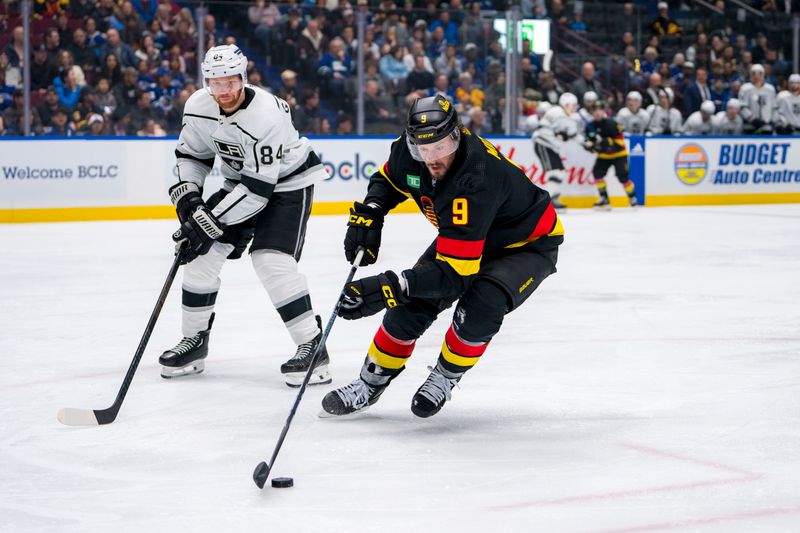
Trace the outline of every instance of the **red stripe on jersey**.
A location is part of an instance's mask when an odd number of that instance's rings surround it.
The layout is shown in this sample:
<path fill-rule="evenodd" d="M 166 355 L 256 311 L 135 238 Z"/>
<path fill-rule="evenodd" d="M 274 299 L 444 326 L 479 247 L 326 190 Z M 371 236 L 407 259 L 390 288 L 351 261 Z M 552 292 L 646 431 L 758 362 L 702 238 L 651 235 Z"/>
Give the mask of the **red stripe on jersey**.
<path fill-rule="evenodd" d="M 445 341 L 452 352 L 463 357 L 479 357 L 487 350 L 488 343 L 483 343 L 478 345 L 468 344 L 461 340 L 456 334 L 451 323 L 451 325 L 446 334 Z"/>
<path fill-rule="evenodd" d="M 415 346 L 415 341 L 401 341 L 389 335 L 384 329 L 383 325 L 381 325 L 376 333 L 373 341 L 378 349 L 387 354 L 400 357 L 407 357 L 411 355 Z"/>
<path fill-rule="evenodd" d="M 439 236 L 437 237 L 436 252 L 450 256 L 460 258 L 481 258 L 485 240 L 465 240 L 453 239 Z"/>
<path fill-rule="evenodd" d="M 556 212 L 552 204 L 550 202 L 541 217 L 537 223 L 533 232 L 528 238 L 529 240 L 540 237 L 549 233 L 553 229 L 556 218 Z"/>

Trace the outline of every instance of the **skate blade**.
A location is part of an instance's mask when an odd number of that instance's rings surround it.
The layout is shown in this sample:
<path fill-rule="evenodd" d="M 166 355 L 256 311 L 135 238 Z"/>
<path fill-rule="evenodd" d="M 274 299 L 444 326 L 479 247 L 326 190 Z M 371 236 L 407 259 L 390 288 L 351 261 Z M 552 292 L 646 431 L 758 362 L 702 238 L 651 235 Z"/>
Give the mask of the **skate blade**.
<path fill-rule="evenodd" d="M 204 360 L 199 360 L 183 367 L 172 367 L 162 366 L 161 377 L 165 379 L 169 379 L 202 373 L 204 369 Z"/>
<path fill-rule="evenodd" d="M 351 420 L 361 418 L 364 413 L 368 410 L 370 406 L 368 405 L 363 408 L 359 410 L 352 413 L 342 415 L 338 415 L 329 413 L 323 409 L 318 412 L 318 418 L 324 419 L 337 420 Z"/>
<path fill-rule="evenodd" d="M 593 209 L 597 211 L 604 211 L 608 212 L 612 209 L 610 205 L 606 205 L 608 206 L 594 206 Z"/>
<path fill-rule="evenodd" d="M 333 381 L 328 370 L 328 365 L 321 365 L 315 368 L 309 380 L 308 385 L 320 385 L 329 384 Z M 297 388 L 301 386 L 306 376 L 306 372 L 291 372 L 283 374 L 287 386 L 294 388 Z"/>

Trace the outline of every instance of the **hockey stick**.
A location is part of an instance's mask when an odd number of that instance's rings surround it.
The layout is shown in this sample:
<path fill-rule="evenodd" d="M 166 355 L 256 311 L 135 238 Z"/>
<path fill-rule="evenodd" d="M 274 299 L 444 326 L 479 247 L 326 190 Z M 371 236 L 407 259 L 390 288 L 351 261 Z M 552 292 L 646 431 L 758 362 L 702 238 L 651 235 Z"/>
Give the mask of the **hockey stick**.
<path fill-rule="evenodd" d="M 181 263 L 182 247 L 176 251 L 174 260 L 155 306 L 153 310 L 137 349 L 113 404 L 106 409 L 96 410 L 69 408 L 62 408 L 58 413 L 57 418 L 63 424 L 71 426 L 88 426 L 111 424 L 116 418 L 126 395 L 160 313 Z"/>
<path fill-rule="evenodd" d="M 355 257 L 348 275 L 341 292 L 318 345 L 312 358 L 311 362 L 286 421 L 273 452 L 269 463 L 263 461 L 256 466 L 253 475 L 253 479 L 255 483 L 260 489 L 263 488 L 275 463 L 276 458 L 280 450 L 314 369 L 316 361 L 322 349 L 331 330 L 341 305 L 346 287 L 352 280 L 358 268 L 364 253 L 364 249 L 360 248 Z"/>

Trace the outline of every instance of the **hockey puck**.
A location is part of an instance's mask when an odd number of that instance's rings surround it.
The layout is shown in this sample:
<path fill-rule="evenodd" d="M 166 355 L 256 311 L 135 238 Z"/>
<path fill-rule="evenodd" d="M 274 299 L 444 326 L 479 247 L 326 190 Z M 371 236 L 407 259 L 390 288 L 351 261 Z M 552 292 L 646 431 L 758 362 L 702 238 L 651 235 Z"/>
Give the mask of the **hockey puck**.
<path fill-rule="evenodd" d="M 289 477 L 276 477 L 271 480 L 272 487 L 277 488 L 288 488 L 293 486 L 293 478 Z"/>

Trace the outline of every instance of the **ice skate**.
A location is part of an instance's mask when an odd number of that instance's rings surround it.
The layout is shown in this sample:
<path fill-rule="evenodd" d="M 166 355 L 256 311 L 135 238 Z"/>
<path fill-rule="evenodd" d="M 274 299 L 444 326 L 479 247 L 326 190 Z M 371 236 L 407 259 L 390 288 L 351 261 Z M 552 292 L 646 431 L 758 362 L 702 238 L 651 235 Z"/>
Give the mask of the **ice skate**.
<path fill-rule="evenodd" d="M 209 320 L 208 328 L 191 337 L 185 337 L 174 347 L 162 353 L 158 361 L 162 366 L 161 377 L 167 379 L 201 373 L 204 369 L 204 360 L 207 356 L 210 331 L 214 318 L 213 313 Z"/>
<path fill-rule="evenodd" d="M 428 367 L 431 372 L 426 380 L 423 384 L 417 391 L 412 399 L 411 410 L 417 416 L 423 418 L 428 418 L 438 413 L 446 402 L 451 399 L 451 392 L 463 375 L 463 374 L 453 377 L 447 377 L 438 366 L 436 368 Z"/>
<path fill-rule="evenodd" d="M 639 206 L 638 200 L 637 199 L 635 195 L 631 195 L 630 197 L 629 195 L 629 204 L 631 208 L 635 208 Z"/>
<path fill-rule="evenodd" d="M 281 372 L 284 376 L 287 385 L 291 387 L 300 387 L 311 364 L 313 356 L 316 351 L 322 336 L 321 327 L 321 318 L 317 316 L 317 322 L 320 327 L 320 332 L 315 338 L 308 342 L 299 345 L 294 356 L 281 365 Z M 322 346 L 321 352 L 318 356 L 311 376 L 309 380 L 309 385 L 318 385 L 331 383 L 332 380 L 328 368 L 330 360 L 325 346 Z"/>
<path fill-rule="evenodd" d="M 388 385 L 403 369 L 388 369 L 377 365 L 368 359 L 362 368 L 360 377 L 349 384 L 329 392 L 325 396 L 322 401 L 323 411 L 318 415 L 322 418 L 341 417 L 365 411 L 370 406 L 376 403 Z"/>
<path fill-rule="evenodd" d="M 609 198 L 607 195 L 601 195 L 599 200 L 593 204 L 593 209 L 600 210 L 609 211 L 611 210 L 611 206 Z"/>

